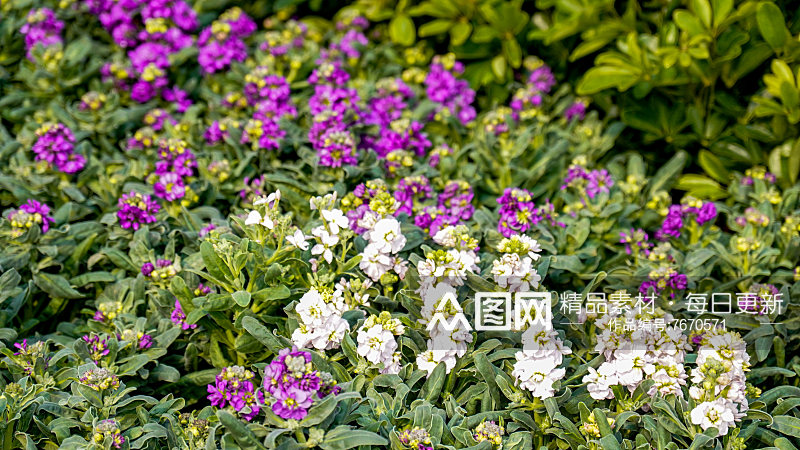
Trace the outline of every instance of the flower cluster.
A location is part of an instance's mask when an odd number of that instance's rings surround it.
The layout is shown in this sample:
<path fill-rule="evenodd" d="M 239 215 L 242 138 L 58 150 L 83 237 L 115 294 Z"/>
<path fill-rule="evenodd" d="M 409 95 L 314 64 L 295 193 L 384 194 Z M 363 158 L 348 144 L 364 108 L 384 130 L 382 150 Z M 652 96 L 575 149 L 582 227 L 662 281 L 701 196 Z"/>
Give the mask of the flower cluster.
<path fill-rule="evenodd" d="M 564 180 L 561 189 L 573 188 L 580 193 L 581 197 L 586 197 L 593 199 L 601 193 L 609 194 L 610 188 L 614 185 L 614 181 L 606 169 L 588 171 L 584 166 L 580 157 L 569 166 L 567 175 Z M 581 199 L 585 205 L 586 198 Z"/>
<path fill-rule="evenodd" d="M 107 439 L 110 441 L 110 445 L 118 449 L 122 448 L 122 446 L 126 441 L 116 420 L 112 419 L 106 419 L 100 421 L 95 425 L 92 437 L 92 441 L 98 444 L 103 444 Z"/>
<path fill-rule="evenodd" d="M 229 405 L 243 418 L 248 421 L 252 420 L 260 411 L 260 405 L 264 403 L 264 394 L 258 389 L 253 381 L 254 373 L 240 366 L 231 366 L 224 369 L 216 376 L 214 384 L 207 385 L 208 398 L 212 406 L 223 408 Z"/>
<path fill-rule="evenodd" d="M 647 258 L 650 254 L 653 245 L 649 241 L 649 236 L 643 229 L 632 229 L 628 231 L 622 231 L 619 233 L 620 237 L 620 243 L 624 244 L 626 253 L 638 257 L 642 257 Z"/>
<path fill-rule="evenodd" d="M 377 315 L 370 315 L 358 330 L 357 339 L 357 353 L 370 363 L 378 366 L 381 373 L 390 373 L 397 374 L 400 370 L 400 355 L 395 337 L 401 335 L 405 332 L 405 328 L 398 319 L 393 319 L 390 313 L 384 311 Z"/>
<path fill-rule="evenodd" d="M 49 8 L 39 8 L 31 10 L 28 14 L 26 23 L 20 28 L 20 32 L 25 36 L 25 44 L 27 51 L 27 56 L 32 62 L 34 59 L 33 50 L 39 45 L 45 48 L 58 45 L 59 47 L 62 42 L 61 32 L 64 27 L 64 22 L 57 19 L 54 11 Z"/>
<path fill-rule="evenodd" d="M 490 442 L 493 450 L 502 450 L 502 442 L 505 431 L 503 426 L 492 421 L 487 421 L 483 420 L 474 430 L 473 437 L 478 443 L 485 441 Z"/>
<path fill-rule="evenodd" d="M 160 160 L 155 164 L 155 169 L 151 177 L 154 181 L 154 194 L 158 197 L 170 202 L 182 199 L 191 192 L 186 179 L 194 175 L 194 170 L 197 166 L 196 158 L 186 142 L 181 139 L 158 139 L 157 153 Z"/>
<path fill-rule="evenodd" d="M 501 254 L 500 258 L 494 260 L 491 272 L 495 281 L 499 286 L 512 292 L 526 291 L 538 288 L 541 278 L 536 269 L 532 268 L 532 263 L 540 258 L 541 247 L 537 241 L 525 235 L 513 235 L 509 238 L 504 238 L 498 245 L 498 250 Z"/>
<path fill-rule="evenodd" d="M 281 418 L 300 420 L 304 418 L 316 399 L 321 399 L 331 394 L 335 395 L 339 393 L 341 389 L 329 373 L 314 370 L 310 353 L 287 348 L 280 351 L 278 355 L 264 370 L 264 389 L 272 403 L 272 411 Z"/>
<path fill-rule="evenodd" d="M 342 314 L 349 309 L 344 298 L 343 291 L 338 288 L 342 285 L 337 285 L 337 290 L 323 287 L 311 289 L 303 295 L 295 307 L 295 312 L 299 315 L 300 321 L 299 326 L 292 334 L 292 341 L 297 347 L 304 348 L 312 347 L 321 350 L 337 348 L 344 336 L 350 329 L 349 324 L 342 318 Z"/>
<path fill-rule="evenodd" d="M 107 338 L 103 338 L 93 333 L 81 337 L 86 344 L 91 358 L 97 365 L 103 357 L 108 355 L 110 352 L 108 345 Z"/>
<path fill-rule="evenodd" d="M 398 440 L 407 450 L 433 450 L 430 433 L 426 429 L 419 427 L 414 427 L 412 428 L 406 429 L 399 433 Z"/>
<path fill-rule="evenodd" d="M 550 67 L 541 62 L 537 62 L 537 66 L 531 72 L 524 87 L 515 92 L 509 105 L 512 111 L 512 115 L 515 120 L 526 120 L 536 116 L 543 101 L 543 97 L 549 93 L 556 83 L 555 78 Z"/>
<path fill-rule="evenodd" d="M 422 301 L 421 317 L 418 321 L 426 326 L 429 336 L 426 351 L 418 355 L 417 362 L 420 369 L 425 370 L 430 375 L 438 364 L 444 362 L 448 373 L 455 367 L 458 359 L 466 354 L 468 345 L 474 340 L 468 324 L 460 321 L 449 331 L 443 322 L 451 323 L 463 311 L 457 300 L 456 288 L 462 285 L 468 273 L 477 273 L 480 260 L 477 255 L 478 241 L 470 236 L 464 226 L 449 226 L 439 231 L 434 237 L 434 242 L 445 248 L 430 252 L 417 268 L 420 278 L 420 287 L 417 291 Z"/>
<path fill-rule="evenodd" d="M 205 73 L 214 73 L 228 68 L 234 61 L 243 62 L 247 56 L 247 47 L 244 40 L 256 30 L 256 24 L 239 7 L 234 7 L 224 13 L 208 27 L 202 30 L 198 38 L 199 53 L 198 62 Z"/>
<path fill-rule="evenodd" d="M 308 133 L 308 137 L 313 149 L 317 152 L 319 165 L 326 167 L 340 167 L 344 165 L 354 165 L 358 163 L 357 144 L 357 138 L 353 131 L 355 126 L 360 123 L 362 114 L 358 106 L 360 100 L 356 89 L 346 87 L 346 83 L 349 78 L 349 74 L 341 68 L 339 61 L 333 62 L 322 61 L 320 66 L 314 71 L 308 81 L 315 85 L 314 92 L 309 101 L 309 107 L 312 118 Z"/>
<path fill-rule="evenodd" d="M 162 0 L 154 3 L 140 0 L 132 0 L 124 2 L 116 2 L 112 0 L 84 0 L 89 12 L 96 16 L 117 45 L 127 50 L 127 60 L 123 63 L 111 62 L 104 65 L 101 72 L 106 81 L 112 81 L 116 88 L 130 92 L 130 98 L 139 103 L 144 103 L 159 95 L 168 102 L 176 102 L 182 112 L 188 107 L 189 103 L 185 92 L 176 87 L 170 87 L 167 73 L 171 64 L 168 57 L 193 44 L 194 40 L 190 33 L 197 28 L 197 17 L 193 9 L 184 0 Z"/>
<path fill-rule="evenodd" d="M 475 97 L 475 93 L 466 81 L 457 79 L 455 74 L 461 74 L 464 69 L 463 64 L 456 61 L 453 53 L 445 56 L 435 56 L 424 82 L 428 99 L 438 104 L 435 116 L 438 119 L 449 117 L 455 117 L 457 121 L 466 126 L 476 117 L 476 112 L 472 104 Z"/>
<path fill-rule="evenodd" d="M 640 293 L 645 294 L 649 294 L 657 297 L 663 294 L 668 294 L 670 299 L 674 299 L 679 291 L 685 290 L 688 285 L 688 277 L 684 274 L 678 273 L 675 269 L 668 265 L 662 265 L 648 273 L 648 279 L 641 284 L 639 288 Z"/>
<path fill-rule="evenodd" d="M 517 380 L 520 388 L 530 391 L 533 397 L 543 399 L 549 398 L 555 395 L 554 383 L 565 377 L 566 369 L 558 367 L 563 363 L 563 355 L 571 354 L 572 350 L 564 346 L 556 331 L 551 329 L 547 330 L 538 323 L 524 331 L 522 335 L 523 350 L 515 353 L 516 361 L 511 375 Z"/>
<path fill-rule="evenodd" d="M 20 343 L 15 343 L 14 346 L 17 350 L 14 354 L 14 362 L 21 367 L 26 374 L 32 375 L 37 360 L 40 358 L 44 359 L 44 368 L 47 368 L 49 357 L 47 357 L 47 343 L 44 341 L 38 341 L 29 345 L 27 339 L 25 339 Z"/>
<path fill-rule="evenodd" d="M 245 77 L 244 95 L 248 105 L 254 106 L 254 112 L 251 119 L 244 125 L 240 143 L 249 143 L 254 150 L 274 150 L 279 148 L 280 141 L 285 135 L 285 131 L 280 128 L 279 122 L 280 118 L 297 116 L 297 112 L 290 99 L 290 88 L 285 78 L 272 74 L 269 68 L 261 66 L 255 68 Z M 207 133 L 211 134 L 213 130 L 209 129 Z"/>
<path fill-rule="evenodd" d="M 759 315 L 768 315 L 776 312 L 780 312 L 780 304 L 782 300 L 779 299 L 779 292 L 776 286 L 771 284 L 759 283 L 755 283 L 750 286 L 747 292 L 742 295 L 737 296 L 737 305 L 740 311 L 750 314 Z"/>
<path fill-rule="evenodd" d="M 132 329 L 127 329 L 117 336 L 118 340 L 124 340 L 130 342 L 135 342 L 137 349 L 142 350 L 148 349 L 152 346 L 153 342 L 153 337 L 140 331 L 130 330 Z"/>
<path fill-rule="evenodd" d="M 362 253 L 363 257 L 359 266 L 369 278 L 377 282 L 392 270 L 402 279 L 405 275 L 407 268 L 406 262 L 397 255 L 404 247 L 407 241 L 401 230 L 400 223 L 393 217 L 387 217 L 379 220 L 367 229 L 364 235 L 368 242 Z"/>
<path fill-rule="evenodd" d="M 179 421 L 184 437 L 187 441 L 190 450 L 199 450 L 205 448 L 209 432 L 208 420 L 197 418 L 190 413 L 182 413 L 179 417 Z"/>
<path fill-rule="evenodd" d="M 170 316 L 171 321 L 176 325 L 180 326 L 184 331 L 197 328 L 197 324 L 190 324 L 185 321 L 187 317 L 183 310 L 179 300 L 176 298 L 173 310 Z"/>
<path fill-rule="evenodd" d="M 51 224 L 54 223 L 54 218 L 49 215 L 50 211 L 50 207 L 33 199 L 29 199 L 26 203 L 22 204 L 18 209 L 12 210 L 8 217 L 12 230 L 12 236 L 16 237 L 20 237 L 29 229 L 36 225 L 40 227 L 42 232 L 45 233 L 49 230 Z"/>
<path fill-rule="evenodd" d="M 677 238 L 681 236 L 681 230 L 684 226 L 686 220 L 691 220 L 692 216 L 697 225 L 701 225 L 714 220 L 717 216 L 717 210 L 714 202 L 703 202 L 687 195 L 682 201 L 680 205 L 673 205 L 669 207 L 668 212 L 659 230 L 656 231 L 655 236 L 657 240 L 668 240 L 670 237 Z"/>
<path fill-rule="evenodd" d="M 107 301 L 99 304 L 97 310 L 93 316 L 93 320 L 100 322 L 108 322 L 118 317 L 122 313 L 123 309 L 123 304 L 118 301 Z"/>
<path fill-rule="evenodd" d="M 750 360 L 745 341 L 735 332 L 713 330 L 705 334 L 697 353 L 696 367 L 692 371 L 692 385 L 689 389 L 689 394 L 698 404 L 690 413 L 691 421 L 705 430 L 711 427 L 717 428 L 720 436 L 727 434 L 729 428 L 735 427 L 737 422 L 743 418 L 748 408 L 747 394 L 753 390 L 746 384 L 746 371 L 749 370 Z"/>
<path fill-rule="evenodd" d="M 156 221 L 155 214 L 159 211 L 160 207 L 149 195 L 143 195 L 132 191 L 123 195 L 118 201 L 119 210 L 117 214 L 120 224 L 124 228 L 137 230 L 142 226 Z"/>
<path fill-rule="evenodd" d="M 612 386 L 620 385 L 633 392 L 645 378 L 655 380 L 649 395 L 659 392 L 663 395 L 671 394 L 683 397 L 681 387 L 685 385 L 687 377 L 684 367 L 685 354 L 690 348 L 687 337 L 678 327 L 667 325 L 674 317 L 647 303 L 642 296 L 632 297 L 622 290 L 611 294 L 607 300 L 595 302 L 593 311 L 583 316 L 581 320 L 593 320 L 598 329 L 596 349 L 606 359 L 597 369 L 589 368 L 589 373 L 583 377 L 592 398 L 599 400 L 613 398 Z M 663 326 L 654 326 L 656 320 Z"/>
<path fill-rule="evenodd" d="M 86 163 L 85 157 L 79 154 L 74 152 L 74 148 L 75 138 L 71 130 L 65 125 L 61 123 L 48 123 L 41 126 L 36 132 L 38 137 L 31 150 L 36 154 L 35 160 L 40 161 L 46 161 L 50 168 L 54 167 L 60 171 L 69 174 L 75 173 L 81 171 L 84 167 Z"/>
<path fill-rule="evenodd" d="M 80 377 L 79 382 L 97 391 L 102 391 L 119 388 L 120 384 L 119 378 L 112 372 L 104 368 L 96 367 L 87 371 Z"/>
<path fill-rule="evenodd" d="M 505 237 L 509 237 L 515 234 L 524 233 L 541 220 L 541 217 L 537 211 L 530 192 L 524 189 L 518 188 L 508 188 L 504 190 L 503 194 L 497 201 L 500 206 L 499 213 L 498 231 Z"/>
<path fill-rule="evenodd" d="M 163 281 L 176 275 L 180 270 L 180 266 L 169 259 L 157 259 L 155 266 L 153 263 L 149 262 L 144 263 L 141 268 L 141 272 L 144 276 L 149 277 L 154 281 Z"/>

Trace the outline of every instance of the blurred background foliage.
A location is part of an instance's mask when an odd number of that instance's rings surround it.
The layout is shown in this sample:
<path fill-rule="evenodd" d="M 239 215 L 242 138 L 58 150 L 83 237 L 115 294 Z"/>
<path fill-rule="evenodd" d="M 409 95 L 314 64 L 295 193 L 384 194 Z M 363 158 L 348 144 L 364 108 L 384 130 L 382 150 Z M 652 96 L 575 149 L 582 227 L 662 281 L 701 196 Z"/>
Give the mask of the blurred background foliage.
<path fill-rule="evenodd" d="M 505 102 L 510 94 L 506 84 L 520 75 L 527 55 L 538 55 L 583 96 L 610 121 L 620 120 L 627 126 L 617 142 L 618 151 L 639 151 L 649 162 L 659 166 L 680 150 L 686 150 L 698 175 L 683 176 L 676 187 L 703 198 L 721 199 L 728 195 L 722 187 L 730 180 L 730 170 L 765 164 L 784 187 L 796 183 L 800 169 L 800 143 L 797 126 L 800 121 L 800 42 L 799 3 L 791 1 L 680 0 L 626 1 L 600 0 L 422 0 L 357 0 L 343 7 L 341 3 L 316 0 L 282 0 L 272 3 L 259 1 L 246 8 L 255 18 L 270 15 L 332 17 L 359 13 L 378 25 L 374 31 L 407 48 L 405 58 L 423 60 L 435 53 L 453 52 L 466 66 L 465 76 L 480 93 L 481 108 Z M 198 1 L 198 9 L 216 11 L 227 6 L 224 0 Z"/>

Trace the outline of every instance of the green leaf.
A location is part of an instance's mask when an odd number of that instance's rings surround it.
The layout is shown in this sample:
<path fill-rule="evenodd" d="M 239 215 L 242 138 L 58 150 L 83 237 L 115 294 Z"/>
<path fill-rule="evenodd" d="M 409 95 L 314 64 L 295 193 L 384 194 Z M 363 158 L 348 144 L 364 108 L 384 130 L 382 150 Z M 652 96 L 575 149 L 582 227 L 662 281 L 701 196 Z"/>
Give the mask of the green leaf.
<path fill-rule="evenodd" d="M 69 282 L 62 276 L 40 272 L 33 275 L 34 282 L 39 288 L 54 297 L 69 299 L 74 299 L 83 298 L 82 294 L 71 287 Z"/>
<path fill-rule="evenodd" d="M 249 430 L 243 422 L 229 412 L 224 410 L 218 410 L 216 414 L 220 422 L 227 430 L 237 443 L 246 448 L 250 448 L 265 449 L 253 432 Z"/>
<path fill-rule="evenodd" d="M 629 89 L 639 79 L 639 75 L 627 67 L 606 66 L 606 65 L 590 68 L 584 75 L 576 87 L 576 93 L 580 95 L 589 95 L 597 93 L 608 88 L 615 87 L 621 91 Z"/>
<path fill-rule="evenodd" d="M 759 30 L 765 41 L 775 50 L 779 49 L 783 47 L 790 33 L 786 26 L 786 21 L 780 9 L 775 3 L 768 1 L 763 1 L 758 6 L 756 17 Z"/>
<path fill-rule="evenodd" d="M 424 393 L 424 399 L 430 402 L 432 402 L 439 397 L 443 385 L 446 379 L 446 365 L 443 363 L 439 363 L 425 382 L 422 387 L 421 393 Z"/>
<path fill-rule="evenodd" d="M 269 349 L 273 354 L 278 354 L 280 350 L 284 348 L 285 346 L 280 340 L 256 319 L 250 316 L 242 318 L 242 325 L 245 329 L 250 334 Z"/>
<path fill-rule="evenodd" d="M 236 304 L 242 307 L 246 307 L 249 305 L 251 298 L 250 292 L 244 291 L 237 291 L 232 294 L 231 295 L 236 303 Z"/>
<path fill-rule="evenodd" d="M 392 41 L 401 45 L 410 46 L 414 44 L 416 37 L 416 31 L 415 26 L 411 18 L 405 14 L 398 14 L 389 22 L 389 34 Z"/>
<path fill-rule="evenodd" d="M 684 151 L 678 151 L 671 159 L 658 170 L 649 183 L 648 195 L 652 195 L 661 190 L 669 190 L 670 184 L 682 170 L 688 159 L 688 154 Z"/>
<path fill-rule="evenodd" d="M 452 46 L 458 46 L 463 44 L 469 37 L 472 32 L 473 28 L 471 23 L 466 21 L 459 21 L 450 29 L 451 41 Z"/>
<path fill-rule="evenodd" d="M 363 430 L 354 430 L 344 426 L 340 426 L 325 434 L 324 441 L 318 445 L 324 450 L 344 450 L 360 446 L 384 446 L 388 444 L 386 439 L 375 433 Z"/>
<path fill-rule="evenodd" d="M 700 150 L 698 157 L 698 163 L 706 173 L 720 183 L 726 183 L 729 181 L 730 175 L 729 171 L 725 168 L 721 160 L 714 154 L 706 150 Z"/>
<path fill-rule="evenodd" d="M 792 416 L 784 415 L 773 417 L 773 424 L 769 427 L 783 434 L 797 438 L 800 438 L 800 419 Z"/>
<path fill-rule="evenodd" d="M 710 29 L 712 24 L 712 15 L 711 6 L 708 0 L 691 0 L 691 6 L 693 11 L 703 24 L 706 29 Z"/>
<path fill-rule="evenodd" d="M 97 272 L 91 272 L 76 276 L 69 280 L 69 284 L 81 287 L 93 283 L 98 283 L 102 282 L 109 283 L 116 281 L 116 277 L 112 273 L 103 271 Z"/>
<path fill-rule="evenodd" d="M 427 37 L 444 33 L 451 29 L 454 25 L 451 20 L 443 19 L 437 19 L 424 24 L 419 28 L 419 37 Z"/>

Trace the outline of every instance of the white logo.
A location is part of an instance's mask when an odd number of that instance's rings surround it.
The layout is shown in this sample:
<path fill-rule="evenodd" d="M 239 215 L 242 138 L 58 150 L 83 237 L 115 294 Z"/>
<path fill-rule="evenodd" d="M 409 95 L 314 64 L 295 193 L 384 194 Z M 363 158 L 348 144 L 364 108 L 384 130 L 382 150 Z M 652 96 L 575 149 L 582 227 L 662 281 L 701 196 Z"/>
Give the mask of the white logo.
<path fill-rule="evenodd" d="M 429 331 L 433 330 L 437 324 L 441 323 L 442 328 L 447 331 L 453 331 L 456 327 L 458 323 L 461 323 L 463 328 L 467 331 L 471 331 L 472 329 L 456 297 L 455 293 L 449 292 L 442 297 L 437 305 L 436 310 L 437 312 L 434 314 L 427 327 L 428 332 Z M 452 318 L 449 323 L 442 312 L 446 310 L 448 301 L 451 304 L 457 313 Z"/>

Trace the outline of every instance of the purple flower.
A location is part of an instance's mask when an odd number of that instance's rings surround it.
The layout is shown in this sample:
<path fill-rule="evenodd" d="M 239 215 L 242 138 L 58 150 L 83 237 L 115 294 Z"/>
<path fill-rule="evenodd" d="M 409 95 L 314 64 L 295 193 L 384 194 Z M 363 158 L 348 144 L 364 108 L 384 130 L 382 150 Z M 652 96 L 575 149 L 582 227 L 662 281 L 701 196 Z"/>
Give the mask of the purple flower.
<path fill-rule="evenodd" d="M 128 194 L 123 194 L 118 203 L 119 210 L 117 214 L 121 226 L 126 229 L 132 228 L 137 231 L 143 225 L 156 221 L 155 214 L 159 211 L 160 207 L 149 195 L 143 195 L 132 191 Z"/>
<path fill-rule="evenodd" d="M 141 272 L 144 276 L 148 277 L 151 275 L 155 268 L 153 264 L 149 262 L 145 262 L 141 267 Z"/>
<path fill-rule="evenodd" d="M 549 93 L 552 87 L 557 83 L 550 67 L 545 64 L 542 64 L 531 72 L 528 79 L 528 84 L 537 92 L 544 94 Z"/>
<path fill-rule="evenodd" d="M 59 170 L 65 173 L 74 173 L 82 170 L 86 162 L 85 158 L 81 155 L 74 153 L 74 145 L 75 139 L 72 131 L 63 124 L 59 123 L 55 124 L 45 124 L 36 131 L 38 138 L 32 147 L 32 151 L 36 154 L 35 160 L 40 161 L 46 161 L 50 167 L 55 167 Z"/>
<path fill-rule="evenodd" d="M 183 178 L 175 172 L 168 172 L 160 176 L 160 177 L 154 186 L 154 191 L 155 195 L 168 201 L 172 201 L 180 199 L 184 197 L 186 192 L 186 187 Z"/>
<path fill-rule="evenodd" d="M 170 317 L 172 322 L 176 325 L 180 325 L 184 331 L 197 328 L 197 324 L 188 324 L 186 321 L 187 316 L 186 316 L 178 299 L 176 299 L 173 310 Z"/>
<path fill-rule="evenodd" d="M 465 126 L 475 118 L 476 112 L 472 104 L 475 98 L 475 93 L 469 86 L 468 81 L 456 79 L 455 75 L 443 65 L 440 58 L 436 57 L 430 67 L 429 72 L 425 80 L 426 92 L 429 99 L 439 105 L 437 113 L 445 113 L 454 117 Z M 457 62 L 453 66 L 453 72 L 460 73 L 464 66 Z"/>
<path fill-rule="evenodd" d="M 578 100 L 573 103 L 564 111 L 564 116 L 568 123 L 569 122 L 576 118 L 581 121 L 585 118 L 587 104 L 580 100 Z"/>
<path fill-rule="evenodd" d="M 625 245 L 625 250 L 628 255 L 631 255 L 635 253 L 636 256 L 643 256 L 645 257 L 649 255 L 652 244 L 648 242 L 649 236 L 643 229 L 632 229 L 629 231 L 624 231 L 620 232 L 620 240 L 619 242 Z"/>
<path fill-rule="evenodd" d="M 81 338 L 86 342 L 91 357 L 94 362 L 98 365 L 102 357 L 110 353 L 107 342 L 107 338 L 101 338 L 93 333 L 90 335 L 85 335 Z"/>
<path fill-rule="evenodd" d="M 253 380 L 255 374 L 241 366 L 231 366 L 225 368 L 216 376 L 214 384 L 209 384 L 206 389 L 209 394 L 207 398 L 213 406 L 220 408 L 230 406 L 236 411 L 240 413 L 245 420 L 250 421 L 260 412 L 260 405 L 264 403 L 264 393 L 256 389 Z M 249 411 L 241 411 L 249 407 Z"/>
<path fill-rule="evenodd" d="M 263 388 L 273 398 L 272 409 L 274 413 L 283 418 L 300 420 L 305 417 L 316 398 L 323 398 L 330 393 L 337 394 L 340 390 L 329 373 L 313 371 L 311 353 L 294 349 L 285 348 L 280 351 L 278 355 L 264 370 Z"/>
<path fill-rule="evenodd" d="M 24 232 L 35 224 L 40 225 L 42 233 L 46 233 L 54 222 L 54 218 L 49 215 L 50 211 L 50 206 L 33 199 L 29 199 L 26 203 L 22 204 L 17 210 L 12 211 L 9 217 L 10 224 L 15 229 L 13 234 L 17 237 L 21 236 Z"/>
<path fill-rule="evenodd" d="M 591 171 L 588 175 L 588 182 L 586 188 L 586 192 L 590 199 L 594 199 L 596 195 L 602 192 L 605 193 L 609 193 L 609 188 L 615 183 L 609 174 L 606 169 L 600 170 L 600 171 L 596 170 Z"/>
<path fill-rule="evenodd" d="M 233 61 L 243 62 L 247 56 L 247 49 L 243 39 L 253 33 L 256 29 L 256 24 L 239 7 L 234 7 L 225 12 L 212 25 L 201 32 L 198 41 L 199 49 L 198 62 L 205 73 L 214 73 L 229 67 Z"/>
<path fill-rule="evenodd" d="M 57 19 L 53 10 L 48 8 L 39 8 L 29 12 L 27 16 L 27 23 L 20 28 L 20 32 L 25 36 L 25 43 L 27 51 L 27 56 L 29 60 L 33 61 L 33 49 L 38 45 L 46 47 L 63 43 L 60 34 L 64 27 L 64 22 Z"/>
<path fill-rule="evenodd" d="M 717 215 L 717 210 L 715 204 L 712 202 L 705 202 L 702 206 L 697 213 L 696 222 L 700 225 L 704 224 L 715 219 Z"/>
<path fill-rule="evenodd" d="M 346 130 L 330 129 L 317 140 L 313 141 L 312 145 L 317 152 L 319 159 L 319 165 L 326 167 L 340 167 L 344 165 L 355 165 L 359 162 L 356 156 L 356 147 L 352 133 Z"/>
<path fill-rule="evenodd" d="M 289 419 L 302 420 L 308 413 L 308 408 L 312 405 L 313 401 L 312 394 L 307 391 L 292 387 L 287 390 L 278 390 L 274 395 L 276 401 L 272 407 L 274 413 L 285 419 Z"/>
<path fill-rule="evenodd" d="M 145 334 L 143 334 L 139 339 L 138 343 L 138 347 L 140 350 L 147 349 L 151 347 L 153 343 L 153 339 L 151 335 Z"/>
<path fill-rule="evenodd" d="M 677 238 L 680 237 L 680 231 L 683 226 L 683 212 L 680 205 L 671 205 L 660 229 L 655 234 L 656 238 L 663 241 L 669 239 L 669 236 Z"/>
<path fill-rule="evenodd" d="M 526 232 L 534 224 L 535 218 L 535 206 L 530 192 L 524 189 L 516 188 L 506 188 L 502 196 L 496 201 L 500 204 L 498 230 L 503 236 L 508 237 L 512 235 Z"/>

